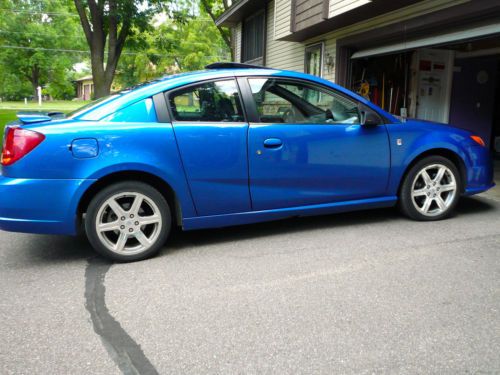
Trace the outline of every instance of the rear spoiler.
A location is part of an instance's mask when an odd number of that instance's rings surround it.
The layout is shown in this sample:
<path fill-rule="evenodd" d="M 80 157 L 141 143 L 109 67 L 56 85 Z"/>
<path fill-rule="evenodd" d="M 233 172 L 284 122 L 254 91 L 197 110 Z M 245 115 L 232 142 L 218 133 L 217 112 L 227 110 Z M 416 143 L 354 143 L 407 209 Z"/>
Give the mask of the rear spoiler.
<path fill-rule="evenodd" d="M 18 112 L 16 115 L 17 117 L 22 123 L 27 124 L 50 121 L 54 119 L 61 119 L 65 117 L 64 113 L 60 112 Z"/>

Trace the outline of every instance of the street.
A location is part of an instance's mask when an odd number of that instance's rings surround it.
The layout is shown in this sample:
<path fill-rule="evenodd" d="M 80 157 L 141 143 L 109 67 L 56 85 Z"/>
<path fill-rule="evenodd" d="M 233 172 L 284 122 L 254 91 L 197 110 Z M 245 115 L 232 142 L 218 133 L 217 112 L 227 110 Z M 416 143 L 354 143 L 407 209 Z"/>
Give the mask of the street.
<path fill-rule="evenodd" d="M 427 223 L 409 221 L 393 209 L 386 209 L 290 220 L 240 227 L 192 232 L 174 232 L 171 241 L 155 259 L 131 264 L 110 264 L 95 255 L 84 238 L 45 236 L 1 232 L 0 269 L 1 299 L 0 319 L 0 373 L 5 374 L 155 374 L 237 374 L 430 373 L 500 373 L 500 199 L 495 192 L 472 198 L 462 198 L 455 217 L 444 221 Z"/>

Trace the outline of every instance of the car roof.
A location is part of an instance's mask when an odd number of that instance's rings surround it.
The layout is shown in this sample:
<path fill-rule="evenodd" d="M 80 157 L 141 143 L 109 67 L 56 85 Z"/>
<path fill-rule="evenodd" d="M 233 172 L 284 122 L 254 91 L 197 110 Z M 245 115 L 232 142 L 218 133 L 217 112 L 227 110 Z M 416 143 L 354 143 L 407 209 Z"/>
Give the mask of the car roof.
<path fill-rule="evenodd" d="M 119 110 L 139 101 L 159 93 L 197 82 L 225 78 L 255 76 L 266 77 L 270 76 L 277 77 L 302 79 L 314 82 L 331 87 L 359 101 L 381 113 L 390 120 L 397 122 L 396 118 L 377 107 L 362 97 L 340 86 L 319 77 L 303 73 L 293 71 L 247 66 L 241 64 L 237 67 L 226 67 L 229 63 L 225 63 L 219 68 L 212 68 L 204 70 L 188 72 L 166 76 L 122 91 L 112 100 L 104 101 L 103 104 L 94 106 L 75 117 L 74 119 L 90 121 L 98 121 Z"/>

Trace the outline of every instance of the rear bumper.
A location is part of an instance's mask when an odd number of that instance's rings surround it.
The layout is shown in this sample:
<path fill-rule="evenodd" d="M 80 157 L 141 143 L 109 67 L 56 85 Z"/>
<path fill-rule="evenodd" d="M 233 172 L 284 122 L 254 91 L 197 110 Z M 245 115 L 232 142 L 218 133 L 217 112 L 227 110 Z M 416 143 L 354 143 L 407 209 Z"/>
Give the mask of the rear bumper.
<path fill-rule="evenodd" d="M 29 233 L 74 235 L 77 231 L 77 224 L 76 215 L 78 203 L 85 190 L 92 184 L 95 180 L 73 179 L 62 180 L 52 179 L 19 179 L 0 176 L 0 229 L 8 231 Z"/>

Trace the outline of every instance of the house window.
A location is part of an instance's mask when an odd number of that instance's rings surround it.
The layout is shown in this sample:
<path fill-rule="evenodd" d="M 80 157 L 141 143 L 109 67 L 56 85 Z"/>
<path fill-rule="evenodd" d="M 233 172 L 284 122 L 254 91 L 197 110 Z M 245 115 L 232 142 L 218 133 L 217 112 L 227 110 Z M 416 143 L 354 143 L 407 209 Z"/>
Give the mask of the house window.
<path fill-rule="evenodd" d="M 306 47 L 305 52 L 305 64 L 304 71 L 309 74 L 315 75 L 321 77 L 323 68 L 323 43 L 320 43 Z"/>
<path fill-rule="evenodd" d="M 259 65 L 264 65 L 265 37 L 265 12 L 263 10 L 244 20 L 243 25 L 242 52 L 242 60 L 246 63 L 251 63 Z"/>

